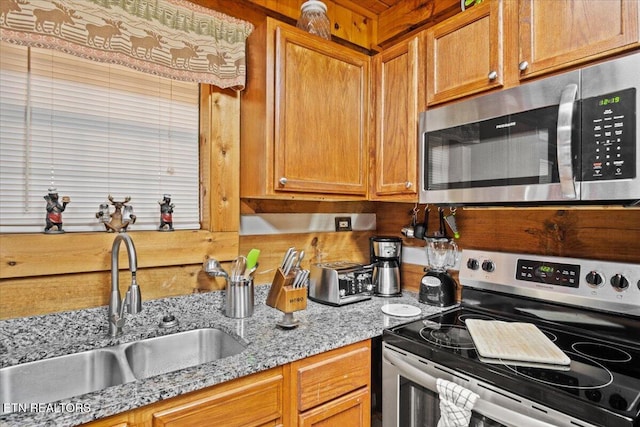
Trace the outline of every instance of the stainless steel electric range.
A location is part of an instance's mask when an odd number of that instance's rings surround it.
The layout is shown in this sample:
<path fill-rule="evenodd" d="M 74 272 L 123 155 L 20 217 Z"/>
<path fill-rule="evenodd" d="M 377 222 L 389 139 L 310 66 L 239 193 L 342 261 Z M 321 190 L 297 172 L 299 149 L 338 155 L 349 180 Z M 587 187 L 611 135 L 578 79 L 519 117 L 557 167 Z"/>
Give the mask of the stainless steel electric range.
<path fill-rule="evenodd" d="M 383 427 L 436 426 L 440 417 L 436 379 L 441 378 L 455 383 L 480 395 L 473 409 L 470 426 L 510 426 L 517 427 L 556 426 L 579 427 L 640 427 L 640 264 L 618 263 L 591 260 L 469 250 L 463 250 L 459 276 L 462 287 L 462 303 L 435 315 L 385 330 L 383 336 Z M 480 360 L 465 322 L 470 318 L 533 323 L 572 360 L 567 366 L 523 366 L 509 362 L 487 363 Z"/>

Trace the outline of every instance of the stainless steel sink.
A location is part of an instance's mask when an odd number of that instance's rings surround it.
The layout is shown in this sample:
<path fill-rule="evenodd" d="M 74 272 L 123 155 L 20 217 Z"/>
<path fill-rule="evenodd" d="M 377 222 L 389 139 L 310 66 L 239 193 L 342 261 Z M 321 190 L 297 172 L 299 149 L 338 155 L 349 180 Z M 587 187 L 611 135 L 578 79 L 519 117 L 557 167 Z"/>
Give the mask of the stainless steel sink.
<path fill-rule="evenodd" d="M 118 357 L 117 353 L 108 349 L 88 351 L 37 361 L 0 369 L 0 400 L 4 403 L 46 403 L 87 393 L 135 380 L 124 358 Z"/>
<path fill-rule="evenodd" d="M 126 358 L 136 378 L 146 378 L 189 367 L 238 354 L 245 348 L 242 344 L 226 333 L 217 329 L 211 328 L 207 329 L 200 329 L 139 341 L 128 345 L 125 350 Z"/>
<path fill-rule="evenodd" d="M 228 334 L 216 328 L 203 328 L 134 342 L 106 348 L 87 351 L 18 365 L 0 369 L 0 403 L 48 403 L 104 389 L 108 387 L 178 370 L 234 355 L 243 351 L 245 346 Z"/>

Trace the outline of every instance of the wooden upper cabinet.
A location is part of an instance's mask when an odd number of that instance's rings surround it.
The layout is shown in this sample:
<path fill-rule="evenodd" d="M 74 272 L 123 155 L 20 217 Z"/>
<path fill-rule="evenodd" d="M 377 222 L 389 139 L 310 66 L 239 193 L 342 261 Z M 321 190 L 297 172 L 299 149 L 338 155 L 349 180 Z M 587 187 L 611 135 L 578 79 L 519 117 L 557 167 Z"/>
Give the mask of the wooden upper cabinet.
<path fill-rule="evenodd" d="M 417 201 L 418 178 L 417 171 L 418 161 L 417 157 L 418 115 L 421 109 L 425 109 L 424 100 L 424 82 L 423 61 L 419 61 L 420 37 L 415 37 L 386 50 L 374 57 L 373 78 L 375 93 L 375 149 L 372 155 L 372 178 L 373 188 L 369 195 L 371 200 L 394 200 Z"/>
<path fill-rule="evenodd" d="M 338 44 L 327 41 L 288 25 L 267 18 L 266 24 L 256 29 L 249 39 L 248 51 L 250 76 L 241 103 L 241 197 L 306 198 L 310 199 L 337 198 L 363 199 L 367 196 L 368 174 L 368 152 L 369 57 Z"/>
<path fill-rule="evenodd" d="M 427 47 L 427 100 L 429 105 L 436 104 L 502 86 L 503 82 L 503 37 L 502 0 L 489 0 L 474 6 L 450 19 L 439 24 L 426 31 Z"/>
<path fill-rule="evenodd" d="M 639 36 L 639 0 L 519 0 L 519 56 L 521 71 L 521 78 L 525 78 L 588 61 L 607 55 L 638 46 Z"/>

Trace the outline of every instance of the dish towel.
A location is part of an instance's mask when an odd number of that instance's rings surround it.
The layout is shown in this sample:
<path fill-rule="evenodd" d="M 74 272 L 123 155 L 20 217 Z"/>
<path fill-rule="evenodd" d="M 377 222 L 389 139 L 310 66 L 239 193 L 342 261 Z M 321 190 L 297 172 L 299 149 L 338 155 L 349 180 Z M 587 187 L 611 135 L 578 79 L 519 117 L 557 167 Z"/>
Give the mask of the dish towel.
<path fill-rule="evenodd" d="M 442 379 L 437 379 L 436 385 L 439 395 L 441 417 L 436 427 L 468 427 L 471 419 L 471 411 L 479 396 L 475 393 L 455 383 Z"/>

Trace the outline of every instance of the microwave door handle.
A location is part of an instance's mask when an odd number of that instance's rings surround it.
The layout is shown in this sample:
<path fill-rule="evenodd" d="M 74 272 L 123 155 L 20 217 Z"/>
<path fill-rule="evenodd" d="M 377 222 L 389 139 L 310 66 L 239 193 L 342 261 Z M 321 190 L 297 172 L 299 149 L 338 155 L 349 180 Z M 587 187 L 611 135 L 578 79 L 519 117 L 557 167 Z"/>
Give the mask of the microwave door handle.
<path fill-rule="evenodd" d="M 568 199 L 576 199 L 577 195 L 573 170 L 572 134 L 573 112 L 573 106 L 576 99 L 577 91 L 577 84 L 569 84 L 564 88 L 562 92 L 558 111 L 557 132 L 557 158 L 560 186 L 563 198 Z"/>
<path fill-rule="evenodd" d="M 508 427 L 555 427 L 553 425 L 511 410 L 499 405 L 480 398 L 478 398 L 472 410 L 475 412 Z M 437 394 L 436 378 L 429 374 L 422 371 L 387 351 L 383 351 L 383 356 L 386 361 L 395 367 L 401 375 L 415 383 Z"/>

